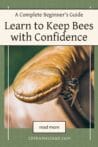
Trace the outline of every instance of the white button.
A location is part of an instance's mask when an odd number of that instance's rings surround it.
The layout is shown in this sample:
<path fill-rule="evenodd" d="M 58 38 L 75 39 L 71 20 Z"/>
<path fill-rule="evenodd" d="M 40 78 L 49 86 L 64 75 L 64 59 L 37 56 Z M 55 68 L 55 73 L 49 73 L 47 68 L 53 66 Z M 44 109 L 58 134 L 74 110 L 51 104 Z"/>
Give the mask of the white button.
<path fill-rule="evenodd" d="M 64 122 L 44 122 L 40 121 L 42 122 L 33 122 L 33 132 L 36 133 L 65 133 L 65 129 L 66 123 Z"/>

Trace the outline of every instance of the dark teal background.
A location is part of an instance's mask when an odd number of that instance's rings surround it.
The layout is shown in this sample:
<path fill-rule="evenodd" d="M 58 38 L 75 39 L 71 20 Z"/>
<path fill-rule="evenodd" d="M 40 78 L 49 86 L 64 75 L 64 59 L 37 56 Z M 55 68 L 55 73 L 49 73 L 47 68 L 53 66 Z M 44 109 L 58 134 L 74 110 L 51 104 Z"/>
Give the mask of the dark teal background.
<path fill-rule="evenodd" d="M 68 129 L 67 132 L 66 136 L 70 136 L 71 138 L 71 140 L 67 141 L 30 141 L 26 138 L 28 138 L 28 136 L 33 136 L 32 133 L 31 129 L 10 129 L 10 139 L 8 142 L 7 137 L 7 129 L 4 129 L 3 121 L 4 117 L 3 118 L 4 108 L 4 95 L 3 97 L 4 89 L 4 85 L 6 78 L 4 78 L 4 74 L 5 75 L 7 71 L 7 67 L 5 67 L 5 63 L 7 62 L 7 57 L 5 60 L 5 56 L 4 51 L 5 47 L 4 46 L 0 46 L 0 147 L 21 147 L 19 146 L 28 147 L 38 147 L 38 146 L 42 147 L 46 146 L 53 147 L 51 146 L 66 147 L 94 147 L 98 146 L 98 130 L 98 84 L 98 46 L 96 46 L 95 51 L 95 127 L 96 128 L 92 129 L 92 139 L 90 142 L 89 137 L 89 129 Z M 79 8 L 84 8 L 89 9 L 90 7 L 94 9 L 94 8 L 98 8 L 98 0 L 53 0 L 8 0 L 0 0 L 0 8 L 3 9 L 7 9 L 8 5 L 11 9 L 16 8 Z M 22 62 L 20 62 L 21 58 L 19 57 L 19 61 L 17 69 L 13 68 L 13 73 L 10 73 L 12 77 L 11 82 L 15 74 L 21 66 Z M 52 135 L 50 134 L 46 136 L 58 136 L 60 136 L 55 134 Z M 28 57 L 24 59 L 24 63 L 27 59 L 28 60 L 29 57 Z M 13 56 L 13 52 L 11 52 L 13 59 L 15 54 Z M 43 134 L 39 134 L 38 136 L 43 136 L 41 135 Z M 60 135 L 63 136 L 65 136 L 65 134 Z M 6 50 L 5 52 L 7 52 L 7 47 Z M 18 50 L 20 47 L 16 49 Z M 20 54 L 19 56 L 21 56 L 21 52 Z M 36 52 L 36 51 L 37 50 L 33 51 Z M 16 53 L 17 55 L 17 50 Z M 13 64 L 15 63 L 10 63 Z M 45 136 L 47 135 L 43 135 L 44 136 Z"/>
<path fill-rule="evenodd" d="M 9 60 L 10 58 L 9 63 L 9 83 L 11 84 L 14 78 L 19 70 L 26 62 L 27 61 L 31 58 L 38 52 L 42 50 L 45 46 L 10 46 L 9 49 L 10 54 L 9 55 Z M 5 88 L 7 88 L 7 83 L 8 77 L 7 79 L 8 72 L 7 74 L 8 68 L 8 54 L 7 45 L 5 48 L 5 56 L 4 54 L 5 58 L 5 72 L 6 70 L 5 75 Z"/>

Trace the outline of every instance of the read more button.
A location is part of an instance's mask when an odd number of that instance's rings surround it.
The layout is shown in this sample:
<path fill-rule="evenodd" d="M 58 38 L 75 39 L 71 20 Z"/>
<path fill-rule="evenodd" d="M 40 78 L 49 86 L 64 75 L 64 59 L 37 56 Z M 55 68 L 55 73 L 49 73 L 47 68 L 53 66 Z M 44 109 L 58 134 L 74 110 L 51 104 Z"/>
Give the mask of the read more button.
<path fill-rule="evenodd" d="M 65 133 L 66 123 L 64 122 L 41 122 L 43 121 L 40 122 L 36 121 L 38 122 L 33 122 L 33 133 Z"/>

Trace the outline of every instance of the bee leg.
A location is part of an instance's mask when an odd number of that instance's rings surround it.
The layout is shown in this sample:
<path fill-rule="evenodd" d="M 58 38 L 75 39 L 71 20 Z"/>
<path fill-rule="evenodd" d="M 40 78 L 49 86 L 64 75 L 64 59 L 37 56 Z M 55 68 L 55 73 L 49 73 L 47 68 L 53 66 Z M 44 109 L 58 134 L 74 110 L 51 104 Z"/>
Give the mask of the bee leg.
<path fill-rule="evenodd" d="M 64 100 L 67 101 L 73 101 L 71 103 L 71 107 L 72 107 L 76 99 L 77 95 L 79 91 L 79 83 L 78 78 L 72 78 L 72 80 L 68 80 L 66 83 L 66 85 L 62 93 L 61 92 L 61 96 L 63 96 Z"/>

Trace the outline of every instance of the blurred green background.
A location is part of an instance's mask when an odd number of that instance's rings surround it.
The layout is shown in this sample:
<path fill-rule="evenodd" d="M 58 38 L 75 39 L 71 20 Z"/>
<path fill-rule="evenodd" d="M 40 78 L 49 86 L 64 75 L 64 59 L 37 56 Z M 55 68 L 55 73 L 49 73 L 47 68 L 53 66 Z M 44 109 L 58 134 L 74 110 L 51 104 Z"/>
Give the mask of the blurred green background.
<path fill-rule="evenodd" d="M 10 46 L 9 49 L 9 83 L 10 85 L 13 81 L 16 75 L 22 66 L 30 59 L 36 54 L 44 48 L 46 46 Z M 9 87 L 8 86 L 8 81 L 7 83 L 8 79 L 8 49 L 6 48 L 8 48 L 6 45 L 5 50 L 5 88 Z"/>

